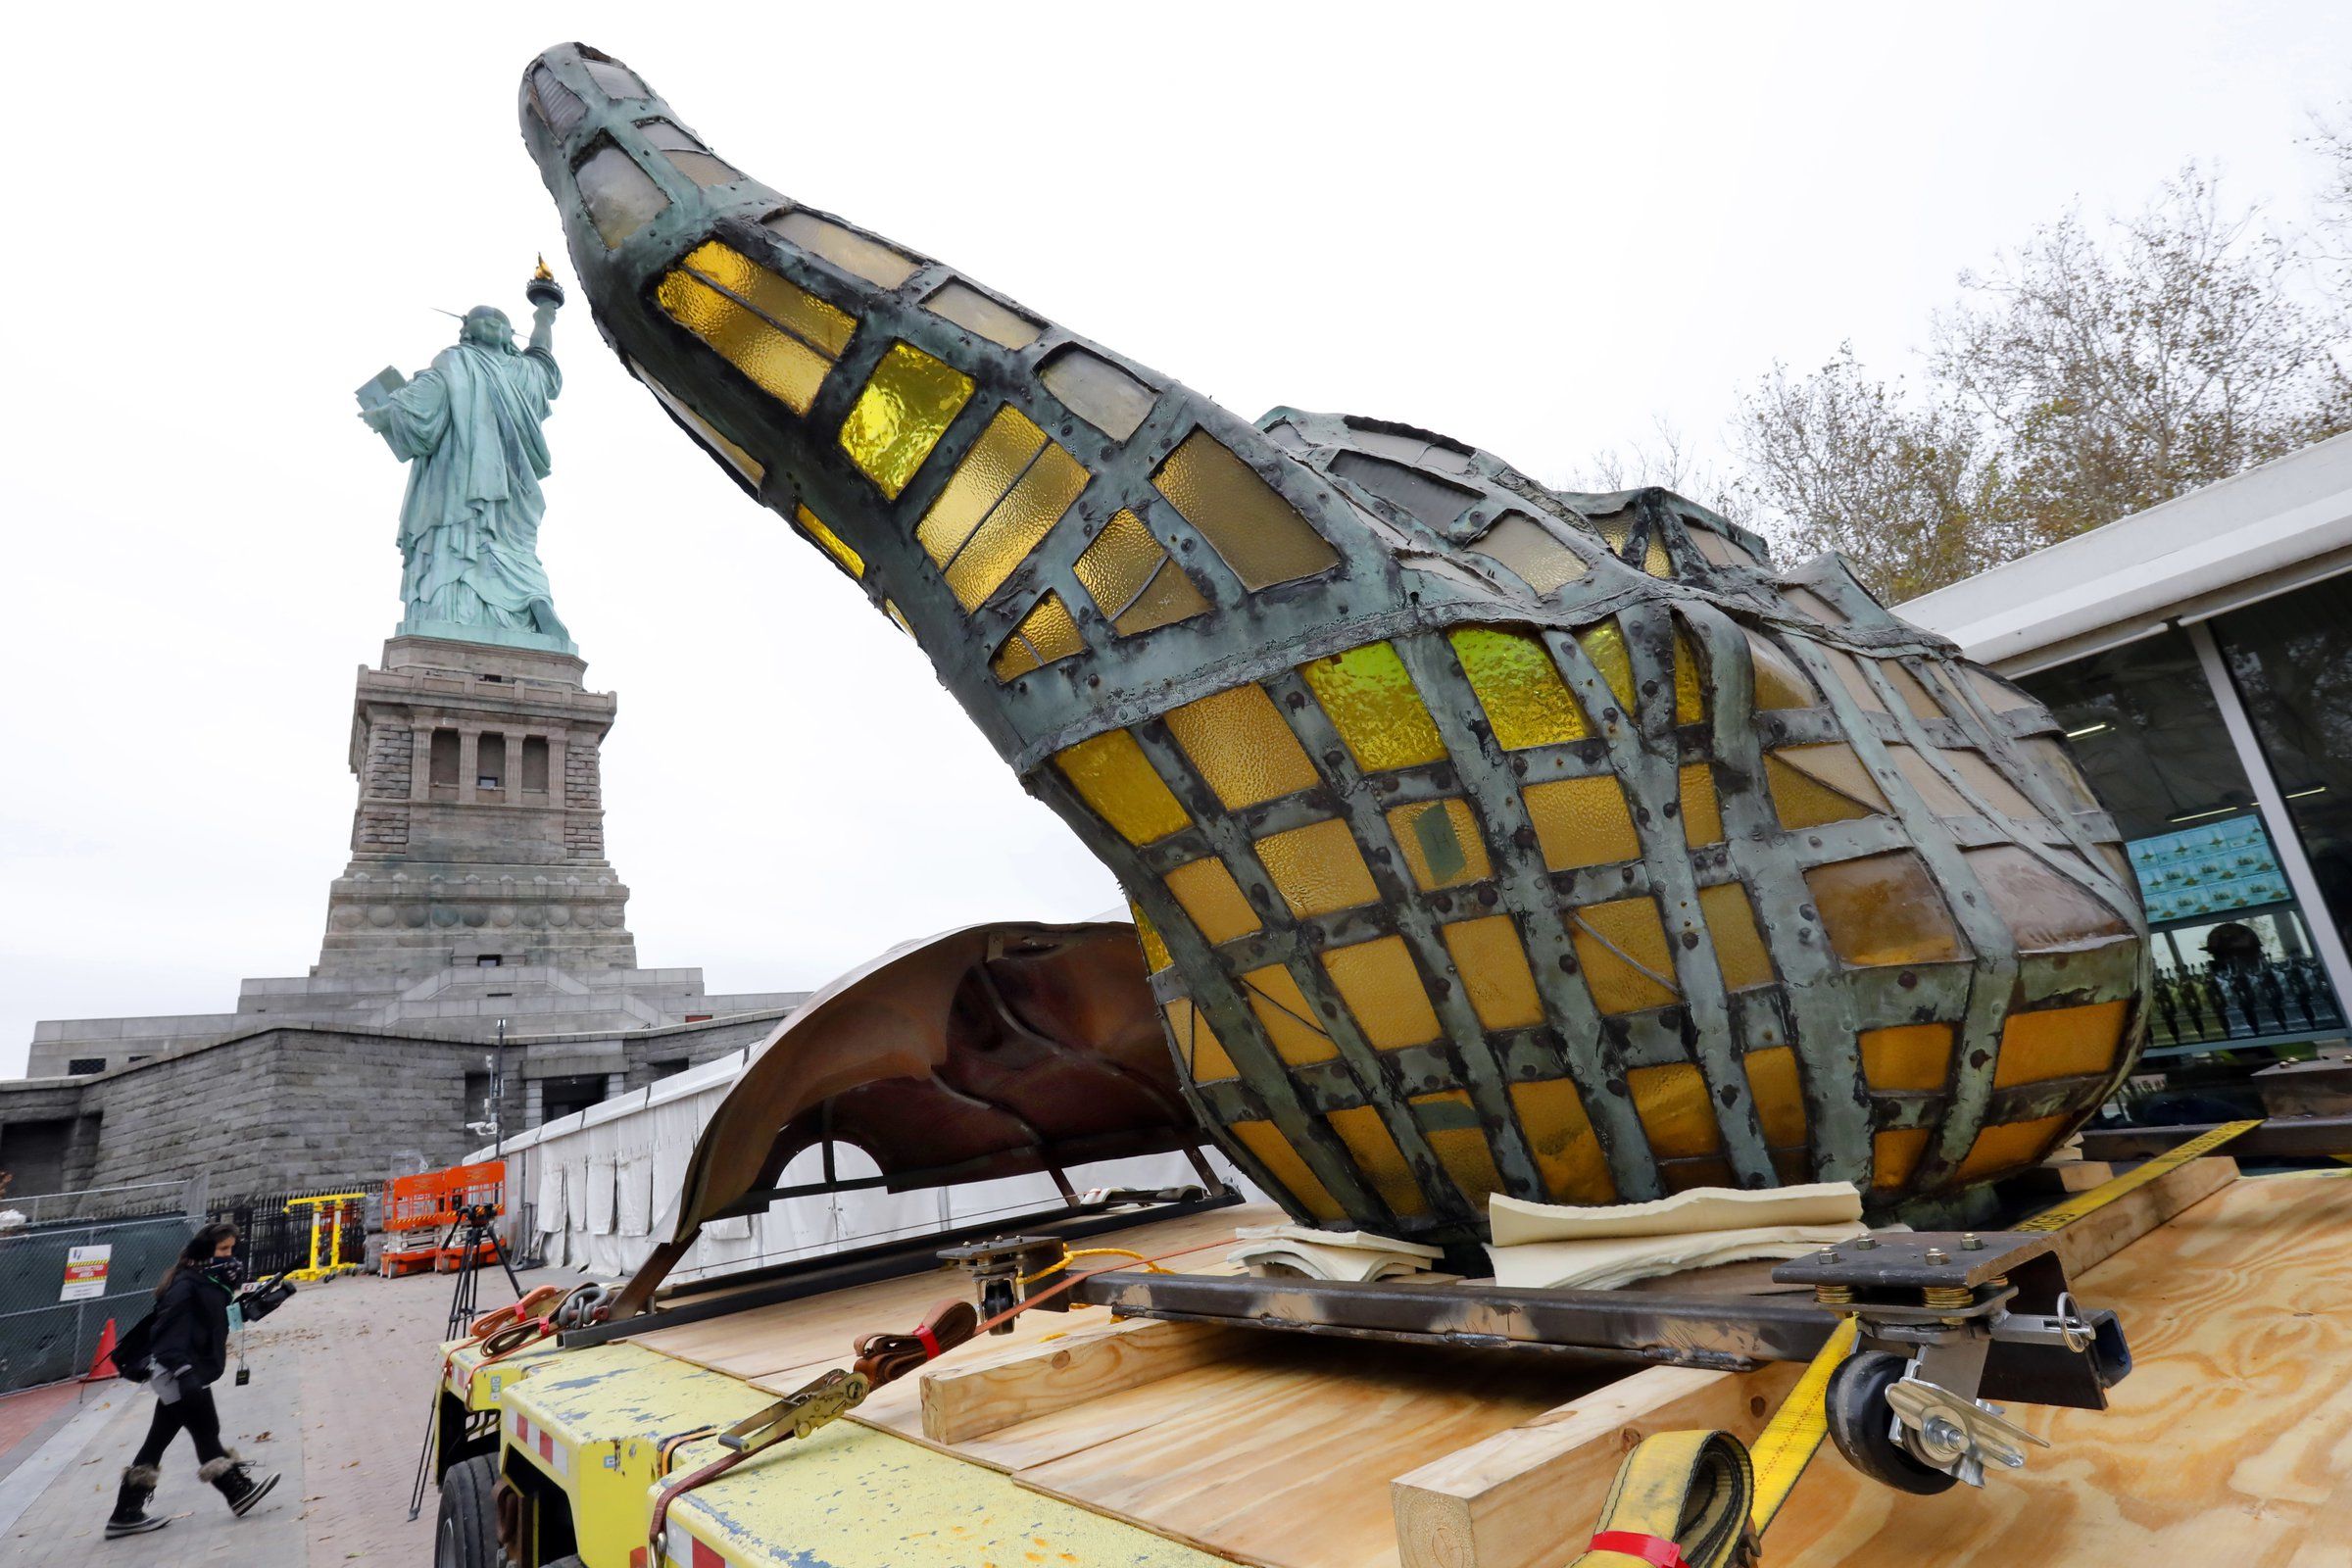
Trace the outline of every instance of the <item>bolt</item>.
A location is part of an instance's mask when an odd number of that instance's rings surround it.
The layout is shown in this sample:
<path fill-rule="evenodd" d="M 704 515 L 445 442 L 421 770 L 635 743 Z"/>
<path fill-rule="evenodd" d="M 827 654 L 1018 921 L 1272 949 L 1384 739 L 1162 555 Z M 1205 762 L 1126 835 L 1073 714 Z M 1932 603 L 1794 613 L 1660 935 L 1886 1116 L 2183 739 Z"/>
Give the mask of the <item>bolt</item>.
<path fill-rule="evenodd" d="M 1930 1265 L 1941 1265 L 1948 1264 L 1950 1260 L 1949 1256 L 1940 1248 L 1929 1247 L 1925 1254 L 1925 1262 Z"/>
<path fill-rule="evenodd" d="M 1930 1415 L 1922 1426 L 1922 1436 L 1928 1446 L 1940 1450 L 1962 1449 L 1966 1443 L 1965 1433 L 1954 1422 L 1940 1415 Z"/>
<path fill-rule="evenodd" d="M 1974 1233 L 1964 1233 L 1961 1244 L 1963 1250 L 1983 1250 L 1984 1244 L 1981 1238 Z"/>
<path fill-rule="evenodd" d="M 1873 1236 L 1867 1234 L 1855 1239 L 1850 1245 L 1857 1250 L 1875 1250 L 1879 1245 L 1877 1239 Z"/>
<path fill-rule="evenodd" d="M 1823 1263 L 1836 1263 L 1840 1261 L 1840 1256 L 1833 1248 L 1823 1247 L 1817 1254 L 1817 1260 Z"/>

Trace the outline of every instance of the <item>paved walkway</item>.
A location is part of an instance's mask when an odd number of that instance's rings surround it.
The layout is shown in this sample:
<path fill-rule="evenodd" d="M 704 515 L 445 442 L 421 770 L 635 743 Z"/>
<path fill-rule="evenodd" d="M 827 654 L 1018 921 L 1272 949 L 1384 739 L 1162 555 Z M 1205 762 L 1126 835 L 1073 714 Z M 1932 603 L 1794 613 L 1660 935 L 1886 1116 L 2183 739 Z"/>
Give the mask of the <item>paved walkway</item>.
<path fill-rule="evenodd" d="M 224 1439 L 233 1449 L 282 1477 L 270 1498 L 242 1521 L 233 1517 L 217 1494 L 197 1481 L 194 1454 L 182 1437 L 167 1455 L 153 1512 L 173 1518 L 168 1529 L 112 1543 L 102 1537 L 120 1474 L 147 1428 L 154 1401 L 141 1388 L 118 1381 L 36 1390 L 0 1398 L 0 1561 L 12 1568 L 173 1568 L 232 1561 L 248 1568 L 330 1568 L 349 1563 L 422 1568 L 431 1561 L 434 1493 L 428 1486 L 423 1512 L 414 1524 L 405 1517 L 454 1282 L 438 1275 L 384 1281 L 358 1275 L 302 1290 L 278 1314 L 247 1331 L 248 1387 L 220 1386 Z M 479 1291 L 485 1309 L 510 1298 L 504 1280 L 483 1279 Z"/>

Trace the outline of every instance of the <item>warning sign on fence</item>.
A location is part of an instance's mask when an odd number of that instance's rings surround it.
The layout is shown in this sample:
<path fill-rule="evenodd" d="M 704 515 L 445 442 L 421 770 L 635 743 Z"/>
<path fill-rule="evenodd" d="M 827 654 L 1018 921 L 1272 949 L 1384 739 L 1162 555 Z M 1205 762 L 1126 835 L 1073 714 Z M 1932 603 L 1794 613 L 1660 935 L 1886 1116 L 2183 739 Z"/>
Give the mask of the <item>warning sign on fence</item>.
<path fill-rule="evenodd" d="M 112 1250 L 111 1244 L 73 1247 L 68 1250 L 60 1300 L 65 1301 L 96 1298 L 104 1297 Z"/>

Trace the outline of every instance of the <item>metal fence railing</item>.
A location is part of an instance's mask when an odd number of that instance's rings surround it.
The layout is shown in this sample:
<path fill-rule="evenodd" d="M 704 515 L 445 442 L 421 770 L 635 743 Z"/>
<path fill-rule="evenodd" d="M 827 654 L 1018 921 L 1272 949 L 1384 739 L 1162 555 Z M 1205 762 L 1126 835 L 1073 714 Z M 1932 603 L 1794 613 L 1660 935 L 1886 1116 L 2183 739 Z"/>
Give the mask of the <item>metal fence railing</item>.
<path fill-rule="evenodd" d="M 212 1220 L 234 1222 L 239 1232 L 238 1255 L 245 1259 L 250 1277 L 260 1279 L 310 1263 L 315 1213 L 310 1206 L 286 1207 L 293 1199 L 335 1193 L 358 1193 L 363 1200 L 328 1211 L 340 1217 L 342 1259 L 355 1265 L 365 1259 L 368 1234 L 378 1224 L 381 1182 L 357 1182 L 318 1190 L 250 1195 L 215 1200 L 209 1205 Z M 332 1237 L 321 1233 L 318 1251 L 321 1262 L 333 1254 Z"/>
<path fill-rule="evenodd" d="M 183 1181 L 163 1181 L 79 1190 L 73 1192 L 20 1196 L 12 1193 L 0 1200 L 0 1208 L 22 1215 L 26 1225 L 37 1226 L 72 1221 L 141 1217 L 166 1214 L 189 1215 L 204 1206 L 200 1184 Z"/>
<path fill-rule="evenodd" d="M 31 1224 L 0 1234 L 0 1393 L 80 1375 L 89 1369 L 110 1319 L 121 1333 L 145 1316 L 153 1301 L 153 1289 L 192 1233 L 184 1213 L 170 1213 L 123 1218 L 68 1220 Z"/>

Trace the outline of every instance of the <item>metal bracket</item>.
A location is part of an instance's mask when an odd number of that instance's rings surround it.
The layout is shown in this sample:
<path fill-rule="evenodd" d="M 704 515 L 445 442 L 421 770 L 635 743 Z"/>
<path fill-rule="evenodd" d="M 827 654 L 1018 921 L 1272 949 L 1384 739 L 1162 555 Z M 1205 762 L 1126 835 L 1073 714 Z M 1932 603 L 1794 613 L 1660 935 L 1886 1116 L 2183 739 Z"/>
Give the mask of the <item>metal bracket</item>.
<path fill-rule="evenodd" d="M 2049 1443 L 2006 1419 L 2000 1407 L 1953 1392 L 1922 1377 L 1922 1366 L 1915 1362 L 1886 1394 L 1894 1420 L 1889 1435 L 1923 1461 L 1947 1472 L 1975 1488 L 1984 1486 L 1984 1462 L 1988 1458 L 2012 1469 L 2022 1467 L 2026 1458 L 2020 1441 L 2048 1448 Z"/>

